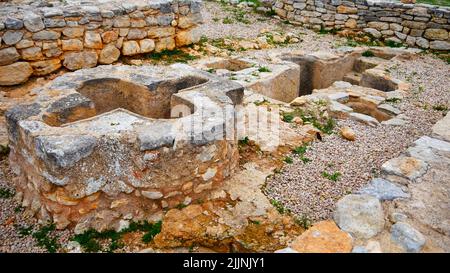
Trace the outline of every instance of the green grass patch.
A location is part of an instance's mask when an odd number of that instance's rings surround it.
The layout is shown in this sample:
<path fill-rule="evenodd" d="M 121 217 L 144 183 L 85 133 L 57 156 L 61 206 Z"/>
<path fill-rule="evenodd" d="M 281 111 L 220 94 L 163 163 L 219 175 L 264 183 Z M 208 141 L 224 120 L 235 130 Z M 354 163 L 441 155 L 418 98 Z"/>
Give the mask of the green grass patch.
<path fill-rule="evenodd" d="M 146 57 L 156 62 L 164 62 L 168 64 L 180 62 L 178 63 L 186 63 L 193 60 L 197 59 L 197 57 L 189 54 L 179 49 L 175 49 L 173 50 L 164 50 L 160 52 L 154 52 L 147 54 L 146 53 Z"/>
<path fill-rule="evenodd" d="M 75 235 L 71 240 L 78 242 L 81 246 L 85 252 L 112 252 L 123 247 L 121 240 L 124 234 L 134 232 L 145 232 L 141 240 L 145 243 L 149 243 L 161 230 L 162 222 L 150 223 L 146 221 L 142 221 L 138 222 L 131 222 L 128 228 L 121 230 L 123 231 L 118 232 L 114 230 L 106 230 L 100 232 L 94 229 L 90 229 L 81 234 Z M 105 249 L 103 248 L 101 242 L 103 241 L 109 241 L 109 246 Z"/>
<path fill-rule="evenodd" d="M 362 56 L 367 57 L 374 57 L 374 53 L 372 51 L 368 50 L 364 51 L 362 54 Z"/>
<path fill-rule="evenodd" d="M 307 229 L 311 227 L 312 225 L 312 220 L 305 214 L 300 217 L 296 217 L 294 222 L 305 229 Z"/>
<path fill-rule="evenodd" d="M 417 0 L 416 3 L 431 4 L 431 5 L 446 6 L 450 6 L 450 1 L 448 0 Z"/>
<path fill-rule="evenodd" d="M 239 140 L 238 141 L 238 145 L 241 146 L 246 146 L 248 145 L 250 140 L 249 140 L 248 136 L 245 136 L 245 137 Z"/>
<path fill-rule="evenodd" d="M 340 172 L 335 172 L 331 174 L 325 171 L 321 173 L 323 177 L 335 182 L 339 180 L 342 175 Z"/>
<path fill-rule="evenodd" d="M 268 67 L 262 66 L 263 67 L 259 67 L 258 70 L 260 72 L 271 72 L 271 71 Z"/>
<path fill-rule="evenodd" d="M 395 103 L 393 104 L 401 102 L 401 99 L 399 98 L 393 97 L 395 98 L 389 98 L 384 101 L 386 102 L 391 103 Z"/>
<path fill-rule="evenodd" d="M 284 207 L 281 203 L 281 202 L 278 201 L 274 199 L 273 199 L 270 201 L 271 203 L 276 209 L 280 214 L 288 213 L 290 211 Z"/>
<path fill-rule="evenodd" d="M 1 187 L 0 190 L 0 198 L 5 199 L 12 198 L 15 194 L 15 192 L 14 191 L 7 188 L 5 188 Z"/>
<path fill-rule="evenodd" d="M 447 106 L 442 104 L 438 104 L 440 105 L 435 105 L 433 106 L 433 110 L 439 111 L 446 112 L 449 110 Z"/>
<path fill-rule="evenodd" d="M 298 146 L 293 149 L 292 151 L 294 154 L 301 155 L 305 154 L 307 150 L 307 145 L 301 145 L 303 146 Z"/>
<path fill-rule="evenodd" d="M 283 161 L 288 164 L 292 164 L 293 162 L 293 161 L 292 157 L 287 156 L 285 157 L 284 157 Z"/>
<path fill-rule="evenodd" d="M 391 40 L 387 40 L 386 42 L 385 40 L 385 45 L 388 47 L 396 48 L 405 46 L 401 43 L 396 42 Z"/>
<path fill-rule="evenodd" d="M 53 253 L 57 252 L 61 245 L 58 242 L 58 236 L 54 235 L 53 232 L 56 228 L 56 226 L 53 222 L 49 224 L 41 227 L 37 231 L 33 231 L 33 226 L 15 226 L 16 229 L 20 237 L 23 237 L 31 235 L 35 240 L 37 245 L 46 249 L 49 253 Z"/>

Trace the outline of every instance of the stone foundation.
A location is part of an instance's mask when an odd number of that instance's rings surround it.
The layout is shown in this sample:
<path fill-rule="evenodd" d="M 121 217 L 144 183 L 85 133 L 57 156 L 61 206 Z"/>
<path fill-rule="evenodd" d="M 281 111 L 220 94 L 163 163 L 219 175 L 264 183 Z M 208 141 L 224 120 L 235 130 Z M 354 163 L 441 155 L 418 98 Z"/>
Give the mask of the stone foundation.
<path fill-rule="evenodd" d="M 110 64 L 116 62 L 121 55 L 128 56 L 170 50 L 197 42 L 200 38 L 200 34 L 195 27 L 202 22 L 201 11 L 202 4 L 200 0 L 162 0 L 158 1 L 142 0 L 119 1 L 115 0 L 107 1 L 88 1 L 89 3 L 73 0 L 69 0 L 46 6 L 38 6 L 40 2 L 20 5 L 0 3 L 0 85 L 8 86 L 23 83 L 31 76 L 42 76 L 54 72 L 63 66 L 70 70 L 75 70 L 94 67 L 99 64 Z"/>
<path fill-rule="evenodd" d="M 224 179 L 233 173 L 238 163 L 238 151 L 236 137 L 224 134 L 234 131 L 234 106 L 242 103 L 243 89 L 240 85 L 178 63 L 168 67 L 146 66 L 137 67 L 119 66 L 105 66 L 64 74 L 47 85 L 32 91 L 39 95 L 33 104 L 15 106 L 6 113 L 11 150 L 10 157 L 11 166 L 16 175 L 16 188 L 24 206 L 37 217 L 45 221 L 54 221 L 59 229 L 75 223 L 77 232 L 92 227 L 98 230 L 109 228 L 119 229 L 130 220 L 153 220 L 163 209 L 189 204 L 203 198 L 207 193 L 221 185 Z M 232 115 L 222 115 L 226 110 Z"/>
<path fill-rule="evenodd" d="M 272 6 L 278 16 L 317 30 L 323 29 L 328 30 L 335 29 L 362 30 L 375 38 L 379 38 L 426 49 L 441 50 L 450 50 L 449 32 L 450 28 L 450 8 L 423 4 L 406 4 L 390 1 L 377 1 L 355 0 L 348 1 L 336 0 L 276 0 Z"/>

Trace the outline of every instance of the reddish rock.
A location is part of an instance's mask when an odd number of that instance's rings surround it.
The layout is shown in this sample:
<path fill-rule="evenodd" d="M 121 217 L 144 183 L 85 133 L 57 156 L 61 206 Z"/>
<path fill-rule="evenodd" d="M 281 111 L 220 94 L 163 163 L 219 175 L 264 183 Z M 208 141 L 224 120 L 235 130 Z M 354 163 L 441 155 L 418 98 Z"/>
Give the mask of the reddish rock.
<path fill-rule="evenodd" d="M 338 228 L 336 224 L 332 221 L 322 221 L 317 223 L 312 227 L 296 238 L 290 247 L 294 250 L 303 253 L 347 253 L 351 252 L 352 248 L 352 239 L 350 235 L 343 231 Z"/>

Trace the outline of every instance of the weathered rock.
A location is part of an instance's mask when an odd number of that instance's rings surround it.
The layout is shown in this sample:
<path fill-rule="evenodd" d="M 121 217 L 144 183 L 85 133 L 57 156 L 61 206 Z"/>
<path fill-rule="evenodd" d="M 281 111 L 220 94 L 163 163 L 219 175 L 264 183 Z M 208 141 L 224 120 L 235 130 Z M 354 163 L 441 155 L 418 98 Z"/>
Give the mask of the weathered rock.
<path fill-rule="evenodd" d="M 40 47 L 32 47 L 22 50 L 22 58 L 25 60 L 30 60 L 34 61 L 42 59 L 43 57 L 42 51 Z"/>
<path fill-rule="evenodd" d="M 160 52 L 164 50 L 171 50 L 175 49 L 176 45 L 175 40 L 173 37 L 164 37 L 166 38 L 161 38 L 156 42 L 155 49 L 156 52 Z"/>
<path fill-rule="evenodd" d="M 334 220 L 341 229 L 349 233 L 356 238 L 363 238 L 367 239 L 372 237 L 379 233 L 384 227 L 384 216 L 382 207 L 380 201 L 375 197 L 368 195 L 361 195 L 351 194 L 344 197 L 337 202 L 334 214 Z"/>
<path fill-rule="evenodd" d="M 143 39 L 147 36 L 147 32 L 144 30 L 133 28 L 134 29 L 130 29 L 127 36 L 127 39 L 132 40 L 138 40 Z"/>
<path fill-rule="evenodd" d="M 24 15 L 24 20 L 23 20 L 25 28 L 29 31 L 32 32 L 37 32 L 43 30 L 45 27 L 44 22 L 43 24 L 42 18 L 38 15 L 32 12 L 29 12 Z"/>
<path fill-rule="evenodd" d="M 152 199 L 159 199 L 163 197 L 163 194 L 161 192 L 155 191 L 142 191 L 141 194 L 147 198 Z"/>
<path fill-rule="evenodd" d="M 344 128 L 341 128 L 340 132 L 343 138 L 348 139 L 346 140 L 354 141 L 356 139 L 356 135 L 355 133 L 351 128 L 347 127 L 342 127 Z"/>
<path fill-rule="evenodd" d="M 351 252 L 352 246 L 352 239 L 350 235 L 343 231 L 339 229 L 333 221 L 328 220 L 319 222 L 296 238 L 291 245 L 291 248 L 295 251 L 302 253 L 347 253 Z"/>
<path fill-rule="evenodd" d="M 58 59 L 49 59 L 51 60 L 47 60 L 35 62 L 30 63 L 30 64 L 33 69 L 33 75 L 37 76 L 41 76 L 49 74 L 59 69 L 62 65 L 61 66 L 61 61 Z"/>
<path fill-rule="evenodd" d="M 116 46 L 112 44 L 109 44 L 104 47 L 100 53 L 99 59 L 99 63 L 102 64 L 110 64 L 116 61 L 117 61 L 120 56 L 120 50 L 116 48 Z"/>
<path fill-rule="evenodd" d="M 433 40 L 447 40 L 449 36 L 448 31 L 444 29 L 433 29 L 429 28 L 431 29 L 426 29 L 424 33 L 424 37 Z"/>
<path fill-rule="evenodd" d="M 201 32 L 197 29 L 196 28 L 194 29 L 179 31 L 176 35 L 176 45 L 180 47 L 183 46 L 188 45 L 199 42 L 201 37 Z"/>
<path fill-rule="evenodd" d="M 349 113 L 349 118 L 356 121 L 361 122 L 368 125 L 374 126 L 379 125 L 379 121 L 374 118 L 370 116 L 359 113 L 357 113 L 351 112 L 353 113 Z"/>
<path fill-rule="evenodd" d="M 62 40 L 62 49 L 65 51 L 78 51 L 83 49 L 83 45 L 82 41 L 81 41 L 77 39 L 70 39 L 66 40 Z"/>
<path fill-rule="evenodd" d="M 127 41 L 123 43 L 122 52 L 123 55 L 128 56 L 135 55 L 140 53 L 140 49 L 139 45 L 137 41 Z"/>
<path fill-rule="evenodd" d="M 61 33 L 55 31 L 43 30 L 33 34 L 32 38 L 34 39 L 32 40 L 55 40 L 60 38 L 61 34 Z"/>
<path fill-rule="evenodd" d="M 408 198 L 409 194 L 405 193 L 400 187 L 384 179 L 380 178 L 376 178 L 371 180 L 370 184 L 364 187 L 357 192 L 357 193 L 370 195 L 375 197 L 381 200 L 393 200 L 399 198 Z"/>
<path fill-rule="evenodd" d="M 443 140 L 449 142 L 450 142 L 450 112 L 448 113 L 447 113 L 445 117 L 437 122 L 432 128 L 432 136 Z"/>
<path fill-rule="evenodd" d="M 428 40 L 421 37 L 416 37 L 415 39 L 415 43 L 420 47 L 425 49 L 429 48 L 429 42 Z"/>
<path fill-rule="evenodd" d="M 369 34 L 375 38 L 381 38 L 382 35 L 381 32 L 374 28 L 364 28 L 363 31 Z"/>
<path fill-rule="evenodd" d="M 5 21 L 4 20 L 4 24 L 6 28 L 7 29 L 18 30 L 22 28 L 23 26 L 23 21 L 19 19 L 10 17 L 7 17 Z"/>
<path fill-rule="evenodd" d="M 23 32 L 21 31 L 14 31 L 10 30 L 5 32 L 2 38 L 4 43 L 7 45 L 14 45 L 19 42 L 22 38 L 23 36 Z"/>
<path fill-rule="evenodd" d="M 16 61 L 20 58 L 20 56 L 15 47 L 10 47 L 8 48 L 0 49 L 0 66 L 7 65 L 12 63 Z"/>
<path fill-rule="evenodd" d="M 91 51 L 85 51 L 81 52 L 69 52 L 64 54 L 64 60 L 63 65 L 70 70 L 77 70 L 83 68 L 90 68 L 96 66 L 97 64 L 98 57 L 96 53 Z"/>
<path fill-rule="evenodd" d="M 412 181 L 420 177 L 426 173 L 428 165 L 427 163 L 419 159 L 412 157 L 406 157 L 402 156 L 397 158 L 392 159 L 386 162 L 382 166 L 382 171 L 387 174 L 400 176 L 408 179 Z"/>
<path fill-rule="evenodd" d="M 84 28 L 78 27 L 74 27 L 72 28 L 64 28 L 63 33 L 63 35 L 68 37 L 69 38 L 78 38 L 83 36 L 84 32 Z"/>
<path fill-rule="evenodd" d="M 366 246 L 355 246 L 352 251 L 352 253 L 382 253 L 381 247 L 379 242 L 370 240 L 367 244 Z"/>
<path fill-rule="evenodd" d="M 434 41 L 430 42 L 430 47 L 431 49 L 440 50 L 450 50 L 450 42 L 444 41 Z"/>
<path fill-rule="evenodd" d="M 426 238 L 418 231 L 408 224 L 403 222 L 398 222 L 391 227 L 391 239 L 395 242 L 400 245 L 408 252 L 419 252 L 422 248 L 426 241 Z"/>
<path fill-rule="evenodd" d="M 19 84 L 24 82 L 28 80 L 28 78 L 32 75 L 33 71 L 29 63 L 25 62 L 17 62 L 12 64 L 4 66 L 0 66 L 0 85 L 7 86 Z"/>
<path fill-rule="evenodd" d="M 289 247 L 288 247 L 274 251 L 274 253 L 300 253 L 298 252 L 293 249 Z"/>
<path fill-rule="evenodd" d="M 144 39 L 139 41 L 140 51 L 142 53 L 148 53 L 154 50 L 155 48 L 155 44 L 154 40 L 150 39 Z"/>
<path fill-rule="evenodd" d="M 103 47 L 102 39 L 99 33 L 92 31 L 87 31 L 85 34 L 84 43 L 85 48 L 100 49 Z"/>
<path fill-rule="evenodd" d="M 115 31 L 107 31 L 101 34 L 103 42 L 103 43 L 107 44 L 116 41 L 118 38 L 118 33 Z"/>
<path fill-rule="evenodd" d="M 356 14 L 358 11 L 358 9 L 354 7 L 350 7 L 342 5 L 341 5 L 337 7 L 337 11 L 338 13 L 347 14 Z"/>
<path fill-rule="evenodd" d="M 375 29 L 379 31 L 382 30 L 388 30 L 389 28 L 389 24 L 384 22 L 370 22 L 367 24 L 368 28 L 370 28 Z"/>

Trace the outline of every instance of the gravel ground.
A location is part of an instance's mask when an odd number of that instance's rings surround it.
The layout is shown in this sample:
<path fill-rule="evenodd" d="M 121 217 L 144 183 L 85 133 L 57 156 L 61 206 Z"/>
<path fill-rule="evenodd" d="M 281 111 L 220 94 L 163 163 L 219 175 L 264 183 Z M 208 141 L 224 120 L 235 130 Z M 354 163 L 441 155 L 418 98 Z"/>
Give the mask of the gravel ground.
<path fill-rule="evenodd" d="M 312 161 L 305 164 L 298 158 L 294 158 L 294 164 L 286 165 L 282 172 L 267 182 L 267 190 L 270 198 L 278 200 L 287 208 L 297 215 L 307 217 L 313 220 L 326 219 L 330 217 L 336 202 L 343 196 L 359 189 L 377 175 L 382 164 L 386 161 L 397 156 L 419 137 L 430 133 L 431 126 L 443 117 L 443 112 L 434 110 L 432 106 L 441 105 L 450 106 L 450 67 L 442 61 L 431 56 L 422 56 L 406 62 L 396 62 L 390 67 L 393 75 L 412 84 L 412 92 L 401 102 L 396 104 L 404 113 L 408 122 L 405 126 L 384 126 L 372 127 L 348 120 L 339 120 L 336 127 L 348 126 L 356 132 L 357 136 L 356 141 L 352 142 L 342 139 L 338 134 L 333 134 L 324 138 L 324 140 L 312 143 L 305 156 Z M 321 176 L 324 171 L 331 173 L 338 172 L 342 174 L 339 180 L 335 182 Z"/>
<path fill-rule="evenodd" d="M 306 29 L 302 27 L 286 23 L 278 19 L 259 14 L 250 9 L 244 14 L 244 20 L 248 20 L 248 22 L 244 22 L 237 20 L 234 11 L 235 7 L 210 1 L 204 1 L 205 8 L 202 14 L 204 22 L 200 27 L 201 33 L 210 39 L 216 39 L 229 37 L 237 39 L 253 39 L 257 37 L 261 31 L 266 30 L 271 32 L 292 33 L 299 35 L 301 40 L 300 43 L 288 45 L 284 47 L 275 49 L 288 52 L 294 49 L 301 49 L 307 52 L 322 50 L 334 51 L 336 42 L 346 40 L 329 34 L 318 34 L 311 30 Z M 223 20 L 227 18 L 231 20 L 229 24 L 224 24 Z M 254 51 L 264 54 L 271 51 Z"/>
<path fill-rule="evenodd" d="M 434 106 L 440 104 L 449 105 L 450 97 L 450 72 L 447 64 L 430 56 L 426 56 L 404 63 L 400 62 L 391 69 L 394 76 L 412 82 L 415 91 L 412 96 L 397 104 L 411 120 L 407 126 L 393 127 L 380 126 L 374 129 L 351 121 L 338 121 L 339 126 L 349 126 L 356 131 L 358 139 L 354 142 L 345 141 L 336 134 L 324 138 L 323 142 L 314 142 L 305 155 L 313 161 L 304 165 L 298 158 L 294 158 L 294 164 L 288 166 L 267 185 L 270 197 L 279 200 L 288 208 L 298 215 L 304 214 L 314 220 L 328 218 L 334 208 L 334 204 L 341 196 L 362 186 L 374 175 L 384 161 L 397 155 L 418 137 L 428 133 L 432 125 L 442 116 L 442 112 L 430 110 Z M 336 44 L 344 39 L 329 35 L 321 35 L 309 30 L 283 23 L 275 19 L 252 13 L 245 14 L 245 20 L 249 20 L 249 24 L 235 21 L 233 10 L 226 11 L 220 4 L 207 1 L 204 15 L 205 23 L 200 27 L 203 34 L 212 40 L 229 36 L 244 39 L 253 39 L 264 29 L 271 31 L 293 32 L 301 37 L 300 43 L 274 49 L 251 52 L 257 56 L 263 56 L 274 51 L 287 52 L 298 49 L 308 52 L 322 50 L 334 52 Z M 21 236 L 18 227 L 33 227 L 35 231 L 39 229 L 39 223 L 20 209 L 20 204 L 12 198 L 0 198 L 0 252 L 46 252 L 44 248 L 37 246 L 36 241 L 31 235 Z M 0 160 L 0 189 L 12 189 L 11 176 L 6 160 Z M 70 230 L 52 232 L 57 236 L 60 245 L 65 245 L 72 235 Z M 335 182 L 323 178 L 321 174 L 325 169 L 330 173 L 337 171 L 342 173 L 341 179 Z M 222 24 L 223 18 L 231 18 L 232 24 Z M 427 111 L 423 108 L 427 104 Z"/>
<path fill-rule="evenodd" d="M 35 238 L 31 235 L 21 235 L 20 232 L 23 228 L 27 228 L 31 227 L 34 232 L 38 231 L 42 225 L 37 224 L 37 220 L 26 213 L 15 199 L 11 197 L 7 198 L 0 196 L 0 253 L 4 252 L 25 253 L 31 252 L 36 253 L 47 252 L 47 250 L 43 247 L 38 246 Z M 0 159 L 0 191 L 8 190 L 14 194 L 14 189 L 11 185 L 12 177 L 9 167 L 7 163 L 7 159 Z M 50 232 L 49 237 L 57 237 L 59 245 L 64 246 L 72 235 L 71 231 L 67 230 Z"/>

